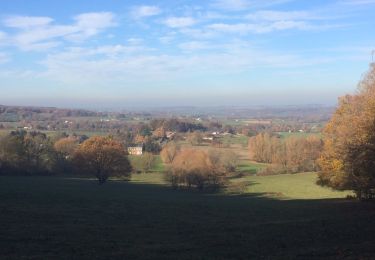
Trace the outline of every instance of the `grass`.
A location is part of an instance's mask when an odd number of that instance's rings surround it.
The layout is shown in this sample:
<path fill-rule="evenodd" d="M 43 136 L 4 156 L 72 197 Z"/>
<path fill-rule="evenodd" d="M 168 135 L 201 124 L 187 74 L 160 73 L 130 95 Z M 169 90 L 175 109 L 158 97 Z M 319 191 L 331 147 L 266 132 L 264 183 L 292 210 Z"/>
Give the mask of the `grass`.
<path fill-rule="evenodd" d="M 160 155 L 154 155 L 154 163 L 153 167 L 149 170 L 149 173 L 160 173 L 164 172 L 165 168 L 165 166 L 161 159 Z M 141 165 L 142 156 L 134 155 L 129 155 L 128 157 L 132 165 L 135 170 L 141 171 L 142 168 Z"/>
<path fill-rule="evenodd" d="M 264 197 L 268 189 L 260 189 L 244 195 L 206 194 L 196 192 L 176 191 L 166 186 L 145 183 L 157 183 L 161 176 L 157 173 L 135 175 L 132 182 L 111 181 L 101 186 L 93 180 L 74 178 L 44 177 L 0 177 L 0 259 L 260 259 L 303 259 L 322 258 L 373 259 L 375 255 L 375 239 L 374 204 L 337 199 L 281 200 Z M 262 182 L 260 178 L 250 180 L 258 183 Z M 261 177 L 271 183 L 271 178 Z"/>
<path fill-rule="evenodd" d="M 167 185 L 166 181 L 164 179 L 164 174 L 160 172 L 152 172 L 148 173 L 132 174 L 132 183 L 150 184 Z"/>
<path fill-rule="evenodd" d="M 254 174 L 256 173 L 267 166 L 267 164 L 254 162 L 249 160 L 247 160 L 243 159 L 245 160 L 240 160 L 240 162 L 237 168 L 237 172 L 242 173 L 249 173 Z"/>
<path fill-rule="evenodd" d="M 245 184 L 245 189 L 241 192 L 248 193 L 264 193 L 266 196 L 275 197 L 286 199 L 319 199 L 340 198 L 344 198 L 348 195 L 353 195 L 352 192 L 346 191 L 335 191 L 329 188 L 323 187 L 316 185 L 317 176 L 316 173 L 301 173 L 297 174 L 289 174 L 269 176 L 248 176 L 233 180 L 233 184 Z"/>
<path fill-rule="evenodd" d="M 153 168 L 152 167 L 151 172 L 158 173 L 164 172 L 165 168 L 165 166 L 161 159 L 160 155 L 155 155 L 156 159 L 155 157 L 155 164 Z"/>
<path fill-rule="evenodd" d="M 235 144 L 239 144 L 245 147 L 247 147 L 249 137 L 242 135 L 227 135 L 220 138 L 223 144 L 231 145 Z"/>

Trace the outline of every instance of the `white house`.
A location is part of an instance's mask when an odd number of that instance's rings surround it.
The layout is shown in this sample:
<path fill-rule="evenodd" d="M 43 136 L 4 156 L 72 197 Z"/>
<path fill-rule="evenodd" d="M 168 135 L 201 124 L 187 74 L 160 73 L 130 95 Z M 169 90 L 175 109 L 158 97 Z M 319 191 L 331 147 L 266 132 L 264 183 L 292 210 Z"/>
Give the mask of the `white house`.
<path fill-rule="evenodd" d="M 142 155 L 143 153 L 143 146 L 130 146 L 132 147 L 128 147 L 128 154 L 131 155 Z"/>

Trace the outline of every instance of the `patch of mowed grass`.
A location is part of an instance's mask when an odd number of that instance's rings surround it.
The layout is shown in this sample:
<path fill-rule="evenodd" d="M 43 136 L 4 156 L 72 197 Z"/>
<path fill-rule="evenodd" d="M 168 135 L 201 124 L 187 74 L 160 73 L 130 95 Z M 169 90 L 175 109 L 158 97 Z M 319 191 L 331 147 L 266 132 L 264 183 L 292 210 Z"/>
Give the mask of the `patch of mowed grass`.
<path fill-rule="evenodd" d="M 298 174 L 287 174 L 268 176 L 248 176 L 238 179 L 234 179 L 233 183 L 237 184 L 242 182 L 246 184 L 245 193 L 262 193 L 268 196 L 274 197 L 274 196 L 285 199 L 316 199 L 339 198 L 344 198 L 348 195 L 353 195 L 352 191 L 336 191 L 326 187 L 322 187 L 316 184 L 317 178 L 317 173 L 300 173 Z"/>
<path fill-rule="evenodd" d="M 151 168 L 151 172 L 157 173 L 161 173 L 164 172 L 165 168 L 165 166 L 162 160 L 161 159 L 160 155 L 155 155 L 155 163 L 152 169 Z"/>
<path fill-rule="evenodd" d="M 206 194 L 197 192 L 177 191 L 162 185 L 150 185 L 134 181 L 130 182 L 110 181 L 104 185 L 98 185 L 95 180 L 51 177 L 2 177 L 0 179 L 0 259 L 256 259 L 262 258 L 277 259 L 326 258 L 365 258 L 370 259 L 375 256 L 374 237 L 375 228 L 373 204 L 339 200 L 279 200 L 264 198 L 262 193 L 242 196 L 230 196 L 219 194 Z"/>

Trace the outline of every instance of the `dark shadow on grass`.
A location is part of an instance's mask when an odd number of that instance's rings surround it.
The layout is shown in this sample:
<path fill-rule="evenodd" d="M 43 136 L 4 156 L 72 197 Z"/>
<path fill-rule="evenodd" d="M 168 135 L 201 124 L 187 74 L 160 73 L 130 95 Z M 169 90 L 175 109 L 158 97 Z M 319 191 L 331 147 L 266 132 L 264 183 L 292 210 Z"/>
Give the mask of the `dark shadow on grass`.
<path fill-rule="evenodd" d="M 373 203 L 363 203 L 338 199 L 312 200 L 279 200 L 267 197 L 263 193 L 228 195 L 174 190 L 168 186 L 116 181 L 110 181 L 101 187 L 93 180 L 46 177 L 0 177 L 0 258 L 44 259 L 48 258 L 69 259 L 243 259 L 295 259 L 328 258 L 371 259 L 375 257 L 374 239 L 375 229 L 375 212 Z"/>

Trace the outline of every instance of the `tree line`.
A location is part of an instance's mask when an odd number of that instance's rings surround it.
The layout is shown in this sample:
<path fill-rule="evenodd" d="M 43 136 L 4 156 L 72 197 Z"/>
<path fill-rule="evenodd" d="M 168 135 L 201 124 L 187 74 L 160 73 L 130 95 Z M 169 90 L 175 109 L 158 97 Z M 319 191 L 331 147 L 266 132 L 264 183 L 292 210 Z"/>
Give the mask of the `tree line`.
<path fill-rule="evenodd" d="M 278 136 L 267 133 L 261 133 L 256 136 L 249 139 L 249 146 L 250 158 L 256 162 L 273 164 L 261 172 L 261 174 L 273 174 L 292 173 L 303 172 L 318 171 L 319 167 L 317 160 L 319 159 L 323 144 L 322 139 L 313 135 L 306 137 L 288 137 L 284 139 Z"/>
<path fill-rule="evenodd" d="M 59 137 L 55 140 L 40 132 L 13 131 L 0 139 L 0 174 L 13 175 L 50 175 L 62 173 L 74 173 L 82 175 L 94 175 L 102 185 L 110 176 L 120 176 L 125 178 L 129 178 L 132 170 L 132 167 L 127 156 L 127 153 L 123 145 L 110 136 L 104 137 L 95 136 L 85 140 L 72 136 Z"/>

